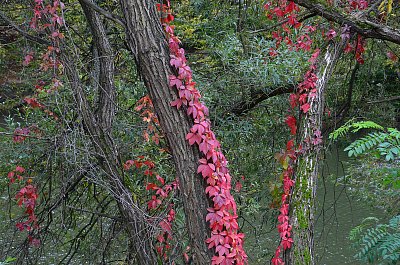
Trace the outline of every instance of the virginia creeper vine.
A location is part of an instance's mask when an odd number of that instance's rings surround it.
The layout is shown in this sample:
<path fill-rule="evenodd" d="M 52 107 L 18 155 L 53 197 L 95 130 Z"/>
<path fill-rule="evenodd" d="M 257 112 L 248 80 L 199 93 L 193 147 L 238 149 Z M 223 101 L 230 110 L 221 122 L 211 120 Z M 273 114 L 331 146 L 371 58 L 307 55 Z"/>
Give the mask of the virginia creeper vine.
<path fill-rule="evenodd" d="M 273 265 L 280 265 L 284 263 L 281 255 L 283 251 L 290 249 L 293 243 L 292 234 L 292 227 L 289 216 L 290 209 L 289 200 L 293 188 L 295 184 L 292 178 L 294 175 L 294 166 L 296 161 L 310 144 L 314 145 L 318 145 L 322 143 L 322 138 L 320 128 L 314 128 L 314 132 L 313 139 L 300 139 L 304 142 L 296 143 L 297 127 L 300 122 L 296 119 L 294 115 L 289 115 L 284 119 L 290 130 L 291 138 L 286 145 L 286 150 L 278 156 L 278 160 L 282 164 L 283 172 L 281 176 L 283 184 L 278 221 L 278 231 L 280 235 L 280 244 L 277 248 L 274 256 L 271 261 Z M 275 40 L 276 46 L 270 48 L 270 56 L 274 57 L 278 55 L 277 50 L 283 41 L 287 45 L 288 49 L 310 51 L 313 43 L 310 34 L 316 31 L 316 27 L 309 25 L 303 26 L 297 19 L 297 13 L 301 10 L 293 1 L 281 0 L 267 3 L 264 7 L 266 11 L 266 16 L 270 19 L 276 18 L 287 21 L 281 24 L 282 30 L 272 32 L 272 36 Z M 317 96 L 317 91 L 316 86 L 318 78 L 316 74 L 317 70 L 317 59 L 321 50 L 316 49 L 312 55 L 309 61 L 311 65 L 309 69 L 306 73 L 303 80 L 298 86 L 295 93 L 290 94 L 289 100 L 292 111 L 298 111 L 301 119 L 310 109 L 310 100 Z M 342 28 L 341 38 L 348 41 L 345 51 L 348 53 L 354 50 L 355 58 L 361 65 L 364 61 L 362 55 L 365 51 L 365 41 L 361 35 L 358 35 L 354 45 L 350 44 L 350 27 L 345 24 Z M 355 10 L 362 10 L 368 7 L 368 2 L 363 0 L 349 0 L 348 5 L 347 12 L 351 12 Z M 328 41 L 336 37 L 337 33 L 334 29 L 330 29 L 325 33 L 322 28 L 322 36 Z M 296 41 L 291 38 L 292 29 L 298 29 Z"/>
<path fill-rule="evenodd" d="M 192 71 L 187 64 L 184 49 L 179 47 L 180 42 L 177 36 L 174 35 L 174 27 L 170 25 L 174 18 L 171 12 L 169 4 L 157 5 L 158 9 L 162 14 L 161 20 L 168 39 L 170 54 L 170 63 L 176 70 L 176 75 L 170 75 L 169 80 L 171 89 L 176 89 L 178 93 L 178 98 L 170 104 L 179 109 L 183 107 L 189 117 L 193 119 L 194 124 L 186 137 L 190 145 L 196 144 L 204 157 L 199 160 L 198 173 L 200 173 L 208 185 L 205 191 L 213 203 L 213 207 L 208 208 L 208 213 L 206 219 L 209 223 L 211 231 L 211 237 L 206 240 L 209 248 L 215 248 L 215 253 L 210 264 L 236 264 L 238 265 L 247 263 L 247 256 L 243 248 L 243 241 L 244 235 L 238 232 L 239 228 L 237 221 L 237 211 L 234 199 L 230 192 L 231 188 L 231 178 L 227 165 L 227 161 L 225 157 L 222 153 L 220 144 L 211 128 L 211 124 L 208 118 L 208 109 L 200 100 L 201 96 L 199 92 L 195 87 L 195 83 L 192 78 Z"/>
<path fill-rule="evenodd" d="M 58 58 L 60 40 L 64 37 L 60 30 L 64 22 L 63 18 L 60 14 L 64 6 L 62 2 L 58 0 L 54 0 L 51 4 L 45 5 L 43 0 L 34 0 L 33 16 L 29 24 L 31 29 L 36 31 L 43 32 L 47 31 L 51 43 L 41 57 L 40 71 L 46 72 L 53 69 L 53 74 L 52 83 L 46 87 L 45 82 L 40 79 L 35 86 L 35 94 L 42 92 L 49 93 L 59 88 L 63 84 L 56 77 L 61 67 L 61 64 Z M 23 222 L 17 222 L 16 227 L 20 232 L 25 230 L 29 232 L 28 241 L 31 245 L 36 246 L 40 245 L 40 240 L 37 232 L 35 236 L 35 232 L 40 230 L 35 212 L 39 195 L 38 190 L 31 178 L 28 177 L 23 187 L 16 193 L 15 198 L 19 207 L 24 207 L 28 218 Z M 13 143 L 23 143 L 32 132 L 37 134 L 41 131 L 36 126 L 32 126 L 21 128 L 16 128 L 14 132 L 13 139 Z M 59 117 L 51 111 L 45 106 L 35 97 L 27 97 L 23 100 L 31 109 L 39 109 L 52 118 L 57 121 Z M 16 168 L 8 173 L 9 185 L 20 183 L 27 177 L 22 176 L 27 172 L 22 166 L 17 165 Z M 22 62 L 23 66 L 28 66 L 34 58 L 34 53 L 30 50 L 25 56 Z"/>

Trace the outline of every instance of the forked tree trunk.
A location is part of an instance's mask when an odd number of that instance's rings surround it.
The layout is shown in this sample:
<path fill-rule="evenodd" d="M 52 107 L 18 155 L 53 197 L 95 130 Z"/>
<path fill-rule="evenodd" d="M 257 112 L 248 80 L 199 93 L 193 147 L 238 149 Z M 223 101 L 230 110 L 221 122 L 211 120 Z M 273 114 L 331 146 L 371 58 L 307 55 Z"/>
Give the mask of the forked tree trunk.
<path fill-rule="evenodd" d="M 156 3 L 152 0 L 120 0 L 122 11 L 124 15 L 128 45 L 135 58 L 138 69 L 151 97 L 162 129 L 165 135 L 172 153 L 180 188 L 185 214 L 190 246 L 194 256 L 193 264 L 209 264 L 213 253 L 208 249 L 205 241 L 210 234 L 206 218 L 209 202 L 205 192 L 205 184 L 201 176 L 196 173 L 200 156 L 198 149 L 189 145 L 186 140 L 186 136 L 194 122 L 186 115 L 185 110 L 178 110 L 169 104 L 177 98 L 176 90 L 169 88 L 169 75 L 174 74 L 169 62 L 170 58 L 168 44 L 160 22 L 160 15 L 156 10 Z"/>
<path fill-rule="evenodd" d="M 301 120 L 300 128 L 298 137 L 303 147 L 304 153 L 299 156 L 296 162 L 294 177 L 295 183 L 290 202 L 290 221 L 292 225 L 292 229 L 294 244 L 285 254 L 285 265 L 312 265 L 316 264 L 314 253 L 314 225 L 315 201 L 319 168 L 320 151 L 323 146 L 319 144 L 315 145 L 310 142 L 315 136 L 315 132 L 322 129 L 322 118 L 324 111 L 324 95 L 326 86 L 338 59 L 342 53 L 343 49 L 343 43 L 335 44 L 331 42 L 328 46 L 323 58 L 318 61 L 318 80 L 316 85 L 317 91 L 317 95 L 309 100 L 310 106 L 309 110 Z"/>
<path fill-rule="evenodd" d="M 150 224 L 146 211 L 141 209 L 139 203 L 132 198 L 132 193 L 128 187 L 124 184 L 124 174 L 118 152 L 112 136 L 111 128 L 115 113 L 115 104 L 114 99 L 116 93 L 114 83 L 114 61 L 113 52 L 103 25 L 97 13 L 81 1 L 81 4 L 91 30 L 93 37 L 93 43 L 98 53 L 99 70 L 98 79 L 93 81 L 98 83 L 98 101 L 95 108 L 90 105 L 84 92 L 83 86 L 78 73 L 74 53 L 64 50 L 61 57 L 69 83 L 74 92 L 74 96 L 76 101 L 78 110 L 82 118 L 85 130 L 89 137 L 95 150 L 98 163 L 104 172 L 104 177 L 103 181 L 107 184 L 107 188 L 116 201 L 120 212 L 124 220 L 129 237 L 130 243 L 129 264 L 151 265 L 155 265 L 158 261 L 153 244 L 154 229 L 154 225 Z"/>

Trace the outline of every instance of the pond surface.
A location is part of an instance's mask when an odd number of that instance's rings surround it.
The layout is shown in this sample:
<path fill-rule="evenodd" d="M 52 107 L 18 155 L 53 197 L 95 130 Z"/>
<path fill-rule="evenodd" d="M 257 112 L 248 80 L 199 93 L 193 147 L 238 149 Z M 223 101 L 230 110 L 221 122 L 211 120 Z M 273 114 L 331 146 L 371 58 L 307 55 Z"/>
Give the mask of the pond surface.
<path fill-rule="evenodd" d="M 318 208 L 315 238 L 318 260 L 317 265 L 331 265 L 352 264 L 357 265 L 366 264 L 357 261 L 353 258 L 355 251 L 349 238 L 350 231 L 367 217 L 376 217 L 381 219 L 385 216 L 383 210 L 372 208 L 364 202 L 355 200 L 347 191 L 348 187 L 337 184 L 336 180 L 347 174 L 345 162 L 349 160 L 346 153 L 342 151 L 345 147 L 332 146 L 327 152 L 321 178 L 319 180 L 319 187 L 317 193 Z"/>

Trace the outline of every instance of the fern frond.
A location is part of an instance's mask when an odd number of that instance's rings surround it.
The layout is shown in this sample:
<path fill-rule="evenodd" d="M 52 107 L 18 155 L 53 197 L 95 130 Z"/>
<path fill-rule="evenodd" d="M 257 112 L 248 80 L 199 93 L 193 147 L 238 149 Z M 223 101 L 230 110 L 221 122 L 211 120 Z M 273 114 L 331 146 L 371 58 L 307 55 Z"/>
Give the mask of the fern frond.
<path fill-rule="evenodd" d="M 375 148 L 379 151 L 380 155 L 388 161 L 394 160 L 400 157 L 400 132 L 396 129 L 392 128 L 388 128 L 387 132 L 376 132 L 370 133 L 366 136 L 356 140 L 343 150 L 348 152 L 348 157 L 357 156 L 365 153 L 365 152 Z M 369 129 L 371 124 L 356 125 L 358 126 L 352 131 L 355 132 L 362 128 L 366 128 L 363 126 L 368 126 Z M 377 126 L 376 129 L 380 129 L 382 127 L 376 124 L 371 126 Z"/>
<path fill-rule="evenodd" d="M 366 136 L 356 140 L 343 150 L 348 151 L 348 155 L 349 157 L 354 156 L 358 156 L 362 154 L 366 151 L 371 149 L 384 142 L 387 137 L 387 133 L 378 132 L 375 132 L 371 133 Z"/>
<path fill-rule="evenodd" d="M 359 241 L 360 248 L 358 252 L 355 256 L 358 259 L 369 263 L 373 263 L 377 261 L 385 261 L 391 264 L 395 264 L 400 261 L 400 215 L 399 215 L 392 218 L 389 222 L 389 224 L 380 224 L 373 228 L 370 228 L 365 231 Z"/>
<path fill-rule="evenodd" d="M 353 132 L 357 132 L 362 129 L 367 129 L 384 130 L 384 128 L 380 125 L 372 121 L 367 121 L 353 122 L 354 119 L 353 119 L 347 122 L 342 126 L 337 129 L 331 133 L 330 132 L 329 138 L 335 140 L 344 137 L 350 130 Z"/>
<path fill-rule="evenodd" d="M 332 132 L 330 133 L 329 138 L 330 139 L 336 140 L 336 139 L 344 137 L 349 131 L 352 125 L 352 123 L 354 119 L 352 119 L 348 121 L 343 125 Z"/>
<path fill-rule="evenodd" d="M 374 123 L 376 122 L 368 121 L 362 121 L 354 123 L 353 123 L 351 127 L 353 128 L 352 132 L 357 132 L 362 129 L 369 129 L 384 130 L 384 129 L 381 125 Z"/>

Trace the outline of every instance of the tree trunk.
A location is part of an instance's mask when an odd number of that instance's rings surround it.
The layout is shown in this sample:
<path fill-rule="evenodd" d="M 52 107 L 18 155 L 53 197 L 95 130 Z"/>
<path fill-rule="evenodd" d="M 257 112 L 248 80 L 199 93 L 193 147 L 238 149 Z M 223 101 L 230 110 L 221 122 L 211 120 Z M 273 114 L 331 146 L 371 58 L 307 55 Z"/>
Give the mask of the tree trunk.
<path fill-rule="evenodd" d="M 326 86 L 338 59 L 342 52 L 344 46 L 342 42 L 338 44 L 330 43 L 324 56 L 319 62 L 318 71 L 317 75 L 318 79 L 316 86 L 317 90 L 316 96 L 309 99 L 310 109 L 301 120 L 304 122 L 298 127 L 302 129 L 299 132 L 299 142 L 303 147 L 304 153 L 297 158 L 294 176 L 295 182 L 290 202 L 290 221 L 292 225 L 293 240 L 294 244 L 285 254 L 285 264 L 290 265 L 312 265 L 316 264 L 314 253 L 314 223 L 315 201 L 319 168 L 319 160 L 322 144 L 313 145 L 312 141 L 317 130 L 322 131 L 322 118 L 324 111 L 324 94 Z"/>
<path fill-rule="evenodd" d="M 96 13 L 81 1 L 81 4 L 93 35 L 93 41 L 99 56 L 99 65 L 100 69 L 97 82 L 98 82 L 98 99 L 97 108 L 93 111 L 86 97 L 75 63 L 73 52 L 67 54 L 66 50 L 62 50 L 61 58 L 76 101 L 78 110 L 82 117 L 85 130 L 89 136 L 96 152 L 97 161 L 104 172 L 104 181 L 107 185 L 106 187 L 110 192 L 116 201 L 120 212 L 124 219 L 132 248 L 130 255 L 132 264 L 151 265 L 157 264 L 157 256 L 155 253 L 155 249 L 152 243 L 155 229 L 150 223 L 149 216 L 146 215 L 146 211 L 141 209 L 137 202 L 133 200 L 131 191 L 124 185 L 124 174 L 119 156 L 118 151 L 112 137 L 111 128 L 115 110 L 114 62 L 113 53 L 103 26 L 97 13 Z"/>
<path fill-rule="evenodd" d="M 138 68 L 151 97 L 162 129 L 165 135 L 172 153 L 177 175 L 179 179 L 180 190 L 184 208 L 191 250 L 194 254 L 194 264 L 209 264 L 212 254 L 205 242 L 210 233 L 206 220 L 207 209 L 210 205 L 204 190 L 205 184 L 201 176 L 196 173 L 200 156 L 198 149 L 189 145 L 186 140 L 186 136 L 194 122 L 186 115 L 185 110 L 178 110 L 169 104 L 177 98 L 176 92 L 169 87 L 169 75 L 174 74 L 169 62 L 169 50 L 165 34 L 162 28 L 156 8 L 156 3 L 151 0 L 119 0 L 125 20 L 128 45 L 135 58 Z"/>

